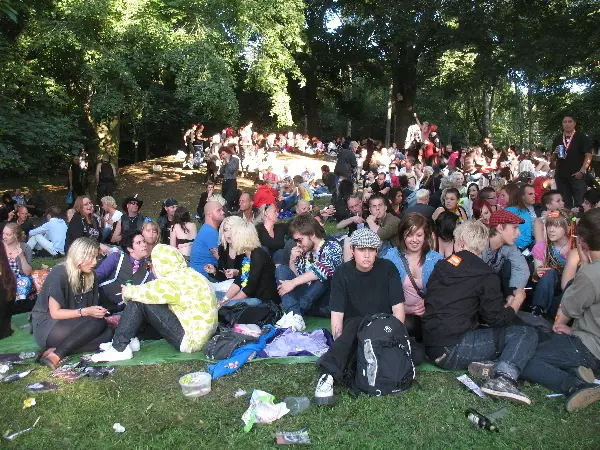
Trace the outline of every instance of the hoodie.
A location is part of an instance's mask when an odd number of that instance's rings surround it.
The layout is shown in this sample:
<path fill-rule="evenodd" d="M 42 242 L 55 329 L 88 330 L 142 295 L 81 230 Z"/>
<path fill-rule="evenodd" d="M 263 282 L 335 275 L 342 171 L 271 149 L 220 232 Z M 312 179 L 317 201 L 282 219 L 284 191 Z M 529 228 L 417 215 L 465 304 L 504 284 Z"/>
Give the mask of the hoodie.
<path fill-rule="evenodd" d="M 484 323 L 493 328 L 499 328 L 512 325 L 517 315 L 512 308 L 505 308 L 505 302 L 500 285 L 500 280 L 492 268 L 476 255 L 468 251 L 461 251 L 437 263 L 427 284 L 427 292 L 425 302 L 425 313 L 422 318 L 423 334 L 423 341 L 426 347 L 454 346 L 460 342 L 464 334 L 479 327 L 479 323 Z"/>
<path fill-rule="evenodd" d="M 277 203 L 276 191 L 268 185 L 260 185 L 257 189 L 254 199 L 253 205 L 256 209 L 266 204 L 271 204 L 276 205 Z"/>
<path fill-rule="evenodd" d="M 207 279 L 194 270 L 188 267 L 181 253 L 175 248 L 168 245 L 159 244 L 153 250 L 151 255 L 154 275 L 158 278 L 143 285 L 123 287 L 123 301 L 135 301 L 147 304 L 167 304 L 169 308 L 177 317 L 185 333 L 179 351 L 187 353 L 199 351 L 215 332 L 218 322 L 216 297 Z"/>

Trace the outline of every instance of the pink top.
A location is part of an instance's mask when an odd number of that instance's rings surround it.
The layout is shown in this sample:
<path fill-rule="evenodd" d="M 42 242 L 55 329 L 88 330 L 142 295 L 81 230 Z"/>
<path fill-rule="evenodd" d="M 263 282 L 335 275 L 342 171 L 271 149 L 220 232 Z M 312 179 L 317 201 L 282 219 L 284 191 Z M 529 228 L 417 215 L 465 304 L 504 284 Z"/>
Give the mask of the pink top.
<path fill-rule="evenodd" d="M 532 255 L 534 259 L 540 262 L 544 261 L 546 250 L 546 242 L 542 241 L 536 243 L 532 249 Z M 567 260 L 570 249 L 568 245 L 565 245 L 561 252 L 561 256 Z"/>
<path fill-rule="evenodd" d="M 417 293 L 409 277 L 410 276 L 406 276 L 403 282 L 403 288 L 405 303 L 404 301 L 405 312 L 408 314 L 412 314 L 413 309 L 422 299 Z M 419 288 L 419 289 L 423 290 L 423 285 L 422 280 L 423 279 L 419 278 L 414 280 Z"/>

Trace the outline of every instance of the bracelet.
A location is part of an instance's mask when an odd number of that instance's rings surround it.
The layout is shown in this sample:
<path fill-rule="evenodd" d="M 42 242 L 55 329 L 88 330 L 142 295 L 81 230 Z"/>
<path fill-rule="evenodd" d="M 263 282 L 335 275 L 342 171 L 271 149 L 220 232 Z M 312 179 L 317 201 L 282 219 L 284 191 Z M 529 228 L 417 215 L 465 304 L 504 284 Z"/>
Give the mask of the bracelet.
<path fill-rule="evenodd" d="M 79 311 L 79 317 L 82 317 L 82 308 L 79 308 L 78 313 Z"/>
<path fill-rule="evenodd" d="M 225 302 L 229 300 L 230 299 L 226 296 L 224 296 L 221 300 L 221 302 Z"/>

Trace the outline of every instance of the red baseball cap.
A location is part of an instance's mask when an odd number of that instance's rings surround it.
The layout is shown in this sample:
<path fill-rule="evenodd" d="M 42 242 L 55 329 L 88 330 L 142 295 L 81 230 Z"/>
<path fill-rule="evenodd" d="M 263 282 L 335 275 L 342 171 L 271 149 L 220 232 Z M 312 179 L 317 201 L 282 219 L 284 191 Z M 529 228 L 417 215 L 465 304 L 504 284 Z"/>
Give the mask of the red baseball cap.
<path fill-rule="evenodd" d="M 489 221 L 489 227 L 492 228 L 500 224 L 515 224 L 520 225 L 526 222 L 525 220 L 513 213 L 509 211 L 503 210 L 497 210 L 491 214 Z"/>

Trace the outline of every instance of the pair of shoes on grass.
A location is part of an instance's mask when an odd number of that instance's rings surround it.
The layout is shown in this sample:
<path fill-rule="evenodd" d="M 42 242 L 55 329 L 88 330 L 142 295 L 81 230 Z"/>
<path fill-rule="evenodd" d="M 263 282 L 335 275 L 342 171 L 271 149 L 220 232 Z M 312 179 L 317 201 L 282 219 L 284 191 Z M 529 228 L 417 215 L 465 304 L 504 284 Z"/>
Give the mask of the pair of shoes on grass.
<path fill-rule="evenodd" d="M 468 365 L 468 372 L 474 377 L 487 380 L 481 388 L 483 392 L 493 397 L 500 398 L 504 398 L 522 404 L 531 404 L 531 400 L 524 394 L 519 391 L 515 381 L 503 376 L 492 378 L 494 366 L 494 362 L 485 361 L 487 362 L 474 362 Z M 575 369 L 575 374 L 580 381 L 577 385 L 572 387 L 566 394 L 565 409 L 569 412 L 575 412 L 581 410 L 595 402 L 600 400 L 600 385 L 594 384 L 595 376 L 592 370 L 584 366 L 580 366 Z"/>
<path fill-rule="evenodd" d="M 130 342 L 123 351 L 118 351 L 113 347 L 112 342 L 104 343 L 99 346 L 101 352 L 94 354 L 91 358 L 92 362 L 112 362 L 133 359 L 133 352 L 137 352 L 140 348 L 140 344 L 138 338 L 132 338 Z"/>

